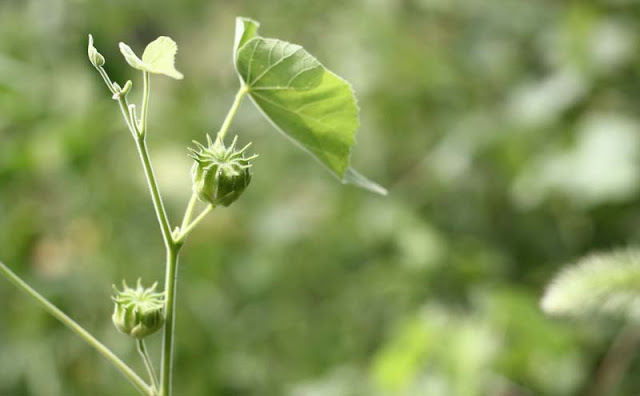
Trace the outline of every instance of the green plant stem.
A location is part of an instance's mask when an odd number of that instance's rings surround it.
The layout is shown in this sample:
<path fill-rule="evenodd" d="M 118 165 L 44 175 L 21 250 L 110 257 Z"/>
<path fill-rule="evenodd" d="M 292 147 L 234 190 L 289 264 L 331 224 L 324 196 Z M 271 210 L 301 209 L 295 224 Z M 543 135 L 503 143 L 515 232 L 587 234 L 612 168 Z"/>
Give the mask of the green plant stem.
<path fill-rule="evenodd" d="M 105 83 L 113 95 L 117 92 L 106 72 L 103 67 L 96 67 L 96 68 L 103 79 Z"/>
<path fill-rule="evenodd" d="M 235 116 L 244 96 L 248 93 L 248 87 L 243 83 L 236 95 L 233 103 L 220 129 L 218 133 L 218 139 L 224 140 L 232 121 Z"/>
<path fill-rule="evenodd" d="M 128 116 L 125 116 L 125 121 L 136 137 L 135 141 L 148 184 L 151 196 L 165 245 L 168 248 L 174 244 L 171 233 L 171 227 L 163 204 L 151 162 L 146 141 L 147 116 L 150 91 L 149 73 L 143 72 L 144 87 L 143 92 L 140 126 L 136 121 L 133 112 L 127 112 Z M 121 107 L 128 107 L 126 98 L 120 97 L 119 102 Z"/>
<path fill-rule="evenodd" d="M 160 227 L 167 254 L 165 281 L 165 291 L 166 295 L 165 308 L 165 320 L 161 363 L 160 396 L 171 396 L 171 390 L 174 336 L 175 322 L 175 301 L 177 280 L 178 256 L 184 237 L 179 240 L 173 238 L 170 225 L 157 184 L 146 142 L 147 120 L 150 92 L 150 78 L 148 72 L 143 72 L 143 93 L 141 111 L 141 118 L 139 124 L 136 118 L 135 111 L 130 108 L 125 95 L 118 95 L 118 91 L 101 66 L 98 70 L 118 103 L 128 128 L 134 137 L 149 188 L 153 204 Z M 188 224 L 194 208 L 196 200 L 194 195 L 189 203 L 183 224 Z M 234 103 L 235 113 L 242 95 L 236 99 L 238 103 Z M 227 129 L 232 117 L 227 116 Z"/>
<path fill-rule="evenodd" d="M 171 233 L 171 228 L 162 200 L 151 163 L 150 157 L 147 146 L 145 136 L 139 136 L 136 140 L 136 144 L 146 177 L 148 184 L 152 200 L 160 227 L 164 242 L 166 247 L 169 248 L 175 245 Z"/>
<path fill-rule="evenodd" d="M 138 135 L 137 128 L 134 121 L 132 121 L 133 117 L 131 115 L 126 99 L 124 95 L 116 97 L 122 114 L 129 130 L 132 134 L 135 139 Z M 118 91 L 111 80 L 106 72 L 103 67 L 95 67 L 103 79 L 106 85 L 112 94 L 116 95 Z"/>
<path fill-rule="evenodd" d="M 187 235 L 216 207 L 210 203 L 187 227 L 181 227 L 179 235 L 176 238 L 176 242 L 179 243 L 183 242 Z"/>
<path fill-rule="evenodd" d="M 128 110 L 129 123 L 131 124 L 133 128 L 132 129 L 137 133 L 133 136 L 136 137 L 136 138 L 141 135 L 140 129 L 138 124 L 136 122 L 136 112 L 135 105 L 133 104 L 129 104 L 126 97 L 124 101 Z"/>
<path fill-rule="evenodd" d="M 151 360 L 148 354 L 145 343 L 143 339 L 137 339 L 136 342 L 137 349 L 139 353 L 142 358 L 151 382 L 154 393 L 158 390 L 158 382 L 156 374 Z"/>
<path fill-rule="evenodd" d="M 179 252 L 186 237 L 216 206 L 209 205 L 191 222 L 193 211 L 197 202 L 197 198 L 195 194 L 190 199 L 178 234 L 174 237 L 171 232 L 171 228 L 157 184 L 146 142 L 147 119 L 150 91 L 150 80 L 148 72 L 143 72 L 143 93 L 140 122 L 136 121 L 135 111 L 130 108 L 125 95 L 119 95 L 117 90 L 102 67 L 98 69 L 106 84 L 118 102 L 128 128 L 134 137 L 141 160 L 160 227 L 166 249 L 167 256 L 165 280 L 165 322 L 163 336 L 160 381 L 160 396 L 171 396 L 174 340 L 175 330 L 175 316 L 178 262 Z M 243 98 L 248 92 L 248 87 L 243 84 L 237 93 L 234 101 L 218 133 L 218 138 L 223 139 L 228 131 L 232 121 L 235 116 Z M 147 365 L 148 354 L 144 360 Z M 151 366 L 149 360 L 148 371 Z"/>
<path fill-rule="evenodd" d="M 128 107 L 128 103 L 127 103 L 126 99 L 122 97 L 118 99 L 118 103 L 128 128 L 134 139 L 137 139 L 139 135 L 134 121 L 132 124 L 132 115 Z"/>
<path fill-rule="evenodd" d="M 165 306 L 165 321 L 163 337 L 162 356 L 160 394 L 162 396 L 171 396 L 172 382 L 173 356 L 174 343 L 175 321 L 176 291 L 177 282 L 178 258 L 181 244 L 175 244 L 167 248 L 167 257 L 165 281 L 165 291 L 166 295 Z"/>
<path fill-rule="evenodd" d="M 140 133 L 142 136 L 146 136 L 147 126 L 147 116 L 149 103 L 150 83 L 150 77 L 148 72 L 143 72 L 143 92 L 141 114 L 141 118 L 139 128 Z"/>
<path fill-rule="evenodd" d="M 190 223 L 194 208 L 195 208 L 195 204 L 197 203 L 197 194 L 193 193 L 187 206 L 180 229 L 181 231 L 185 229 L 189 224 Z"/>
<path fill-rule="evenodd" d="M 116 97 L 128 128 L 134 137 L 145 175 L 165 246 L 167 250 L 167 260 L 165 280 L 165 290 L 166 294 L 164 335 L 163 340 L 160 392 L 162 396 L 169 396 L 171 392 L 171 386 L 173 351 L 174 321 L 176 283 L 178 256 L 181 244 L 176 243 L 171 234 L 171 227 L 161 197 L 151 162 L 146 141 L 147 118 L 150 90 L 149 74 L 144 72 L 143 77 L 144 82 L 142 107 L 141 112 L 142 116 L 140 124 L 136 121 L 134 112 L 129 110 L 129 105 L 125 95 Z M 108 77 L 105 72 L 105 81 L 110 90 L 114 90 Z"/>
<path fill-rule="evenodd" d="M 152 389 L 125 363 L 116 356 L 113 352 L 94 337 L 87 331 L 44 297 L 32 288 L 6 266 L 4 263 L 0 262 L 0 273 L 23 292 L 34 299 L 48 312 L 93 347 L 117 368 L 135 387 L 141 394 L 146 395 L 153 396 Z"/>

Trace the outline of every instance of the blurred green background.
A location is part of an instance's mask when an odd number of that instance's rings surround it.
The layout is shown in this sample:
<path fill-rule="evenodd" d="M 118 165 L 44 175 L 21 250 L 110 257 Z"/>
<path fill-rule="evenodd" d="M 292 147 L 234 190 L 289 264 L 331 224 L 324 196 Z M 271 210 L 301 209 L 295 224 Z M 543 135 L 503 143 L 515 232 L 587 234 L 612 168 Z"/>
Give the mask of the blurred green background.
<path fill-rule="evenodd" d="M 143 373 L 133 342 L 118 333 L 110 323 L 112 283 L 163 280 L 164 250 L 135 150 L 117 107 L 86 56 L 87 34 L 92 32 L 112 78 L 119 82 L 134 79 L 133 99 L 139 98 L 141 77 L 126 65 L 116 44 L 124 40 L 139 52 L 158 35 L 171 35 L 179 44 L 177 64 L 184 81 L 153 77 L 149 143 L 160 186 L 173 222 L 177 222 L 190 195 L 188 144 L 218 129 L 239 85 L 230 61 L 235 17 L 242 14 L 262 22 L 261 34 L 299 43 L 354 85 L 360 103 L 362 123 L 353 159 L 356 167 L 391 190 L 387 199 L 338 184 L 316 163 L 280 136 L 246 100 L 230 131 L 260 154 L 250 188 L 232 208 L 218 210 L 194 233 L 183 251 L 178 290 L 176 395 L 377 396 L 571 395 L 598 394 L 604 373 L 624 374 L 622 381 L 599 394 L 632 395 L 640 393 L 640 364 L 628 340 L 629 362 L 622 356 L 600 363 L 624 324 L 614 320 L 568 321 L 544 317 L 537 305 L 545 285 L 563 264 L 589 252 L 638 243 L 640 239 L 640 123 L 637 100 L 640 89 L 640 4 L 636 1 L 417 0 L 127 1 L 0 0 L 0 258 Z M 0 396 L 130 395 L 133 389 L 105 360 L 4 280 L 0 279 Z M 155 335 L 150 346 L 156 359 L 161 336 Z"/>

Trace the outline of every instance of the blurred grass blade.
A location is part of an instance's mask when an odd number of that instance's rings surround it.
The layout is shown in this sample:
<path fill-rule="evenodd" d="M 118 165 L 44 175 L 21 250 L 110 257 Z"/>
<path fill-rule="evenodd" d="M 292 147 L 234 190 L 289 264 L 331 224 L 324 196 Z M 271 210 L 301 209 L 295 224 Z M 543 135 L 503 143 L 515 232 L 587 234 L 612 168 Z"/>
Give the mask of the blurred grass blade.
<path fill-rule="evenodd" d="M 560 273 L 550 284 L 541 302 L 542 309 L 547 313 L 558 315 L 580 316 L 598 314 L 620 314 L 629 318 L 640 318 L 640 249 L 625 249 L 602 254 L 594 254 L 581 259 L 575 264 L 564 269 Z"/>

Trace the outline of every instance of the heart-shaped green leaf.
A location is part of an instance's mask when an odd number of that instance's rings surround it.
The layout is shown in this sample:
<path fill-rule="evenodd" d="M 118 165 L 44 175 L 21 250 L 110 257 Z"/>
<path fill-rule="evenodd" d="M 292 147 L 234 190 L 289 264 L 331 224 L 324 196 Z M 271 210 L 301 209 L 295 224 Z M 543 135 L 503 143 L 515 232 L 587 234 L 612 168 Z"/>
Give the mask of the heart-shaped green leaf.
<path fill-rule="evenodd" d="M 348 83 L 327 69 L 315 58 L 300 46 L 280 40 L 260 37 L 257 33 L 258 23 L 247 18 L 237 18 L 234 57 L 236 69 L 253 102 L 276 128 L 317 159 L 344 183 L 353 184 L 377 193 L 386 194 L 386 190 L 357 172 L 350 167 L 350 155 L 359 123 L 358 109 L 353 91 Z"/>
<path fill-rule="evenodd" d="M 146 46 L 141 60 L 127 44 L 121 42 L 119 46 L 122 53 L 129 65 L 136 69 L 156 74 L 162 74 L 177 79 L 182 79 L 184 75 L 175 69 L 175 56 L 177 52 L 177 44 L 170 38 L 165 36 L 161 36 Z"/>

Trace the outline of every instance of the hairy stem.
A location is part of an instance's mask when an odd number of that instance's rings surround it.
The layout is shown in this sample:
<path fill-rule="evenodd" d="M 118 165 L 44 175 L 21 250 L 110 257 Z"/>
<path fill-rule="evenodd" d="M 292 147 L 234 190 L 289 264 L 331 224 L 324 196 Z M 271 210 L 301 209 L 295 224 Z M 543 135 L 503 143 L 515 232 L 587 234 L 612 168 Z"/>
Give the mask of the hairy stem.
<path fill-rule="evenodd" d="M 148 354 L 145 343 L 143 339 L 137 339 L 136 342 L 137 349 L 143 361 L 150 379 L 154 392 L 158 390 L 158 386 L 159 386 L 156 374 L 151 360 Z"/>
<path fill-rule="evenodd" d="M 139 136 L 136 140 L 139 155 L 141 160 L 148 184 L 153 204 L 160 227 L 164 242 L 166 247 L 170 248 L 175 245 L 171 233 L 171 228 L 162 200 L 151 163 L 150 157 L 144 136 Z"/>
<path fill-rule="evenodd" d="M 150 77 L 147 72 L 143 72 L 143 93 L 140 122 L 136 119 L 135 110 L 129 104 L 126 98 L 126 94 L 120 94 L 102 67 L 97 68 L 106 84 L 117 100 L 128 128 L 134 138 L 144 171 L 167 253 L 167 259 L 165 281 L 165 291 L 166 295 L 165 308 L 165 318 L 160 385 L 160 395 L 165 396 L 170 396 L 171 392 L 172 370 L 175 319 L 175 300 L 177 277 L 178 256 L 183 240 L 175 241 L 171 233 L 171 227 L 165 210 L 152 166 L 146 140 L 147 124 L 150 90 Z M 152 367 L 143 344 L 138 344 L 138 348 L 144 359 L 148 369 L 152 373 Z M 195 203 L 195 196 L 190 202 L 185 216 L 187 225 Z M 149 394 L 150 388 L 145 385 L 145 391 Z M 156 392 L 151 387 L 151 391 Z M 152 376 L 152 380 L 156 378 Z"/>
<path fill-rule="evenodd" d="M 117 92 L 106 72 L 103 67 L 96 67 L 96 68 L 103 79 L 105 83 L 113 95 Z"/>
<path fill-rule="evenodd" d="M 243 83 L 236 95 L 233 103 L 220 129 L 218 133 L 218 137 L 222 140 L 224 139 L 226 134 L 237 111 L 241 103 L 243 98 L 248 92 L 248 87 Z"/>
<path fill-rule="evenodd" d="M 130 110 L 127 103 L 126 99 L 121 97 L 118 101 L 119 106 L 125 120 L 127 126 L 134 139 L 138 139 L 138 134 L 137 127 L 134 122 L 131 121 L 133 118 Z"/>
<path fill-rule="evenodd" d="M 177 281 L 178 261 L 179 251 L 186 237 L 216 206 L 209 205 L 189 224 L 190 219 L 197 200 L 197 195 L 193 194 L 187 207 L 179 233 L 174 239 L 168 232 L 171 227 L 163 228 L 163 236 L 166 231 L 169 239 L 165 238 L 167 249 L 167 260 L 165 280 L 165 291 L 166 295 L 165 308 L 165 321 L 163 342 L 160 392 L 160 396 L 171 396 L 172 384 L 173 356 L 175 329 L 175 314 Z M 249 90 L 244 84 L 238 92 L 232 105 L 218 134 L 218 138 L 224 138 L 244 96 Z M 137 140 L 144 142 L 144 137 Z M 154 197 L 154 206 L 156 199 Z"/>
<path fill-rule="evenodd" d="M 187 206 L 183 219 L 182 223 L 180 227 L 181 232 L 188 226 L 191 220 L 191 219 L 195 205 L 197 202 L 197 194 L 193 193 Z"/>
<path fill-rule="evenodd" d="M 146 134 L 147 116 L 150 92 L 150 80 L 148 72 L 143 72 L 143 78 L 144 82 L 142 112 L 142 119 L 139 126 L 135 116 L 135 112 L 131 110 L 125 94 L 114 97 L 117 100 L 127 127 L 135 139 L 136 143 L 150 191 L 153 203 L 161 230 L 164 242 L 167 247 L 173 244 L 170 224 L 161 198 L 152 166 L 146 142 Z M 108 87 L 112 93 L 117 94 L 112 82 L 102 67 L 98 67 L 97 69 Z"/>
<path fill-rule="evenodd" d="M 165 306 L 165 323 L 163 336 L 162 357 L 161 375 L 160 396 L 171 396 L 174 340 L 175 319 L 176 295 L 178 260 L 180 245 L 175 245 L 167 248 L 167 257 L 165 283 L 165 291 L 166 295 Z"/>
<path fill-rule="evenodd" d="M 116 367 L 135 387 L 141 394 L 152 396 L 152 389 L 125 363 L 121 360 L 108 348 L 99 341 L 81 326 L 32 288 L 13 272 L 4 264 L 0 261 L 0 273 L 23 292 L 35 300 L 48 312 L 93 347 Z"/>
<path fill-rule="evenodd" d="M 149 103 L 150 83 L 150 77 L 148 72 L 143 72 L 143 93 L 141 113 L 141 118 L 139 128 L 141 136 L 145 136 L 147 129 L 147 116 Z"/>
<path fill-rule="evenodd" d="M 171 232 L 171 226 L 168 219 L 157 184 L 146 142 L 147 118 L 150 90 L 150 80 L 148 72 L 143 72 L 143 93 L 140 122 L 136 119 L 135 110 L 129 106 L 126 97 L 126 93 L 121 95 L 102 67 L 97 68 L 106 84 L 118 102 L 128 128 L 134 137 L 148 184 L 152 200 L 160 227 L 167 254 L 165 281 L 165 322 L 164 326 L 159 390 L 161 396 L 171 396 L 175 323 L 175 316 L 178 262 L 179 252 L 187 235 L 214 209 L 215 205 L 208 205 L 192 222 L 191 219 L 197 200 L 195 193 L 190 199 L 178 234 L 174 237 Z M 248 87 L 243 84 L 237 93 L 234 101 L 218 133 L 218 138 L 223 139 L 227 132 L 244 96 L 248 93 Z M 145 350 L 144 345 L 139 343 L 138 349 L 144 359 L 153 382 L 153 370 Z M 148 394 L 150 388 L 145 388 Z"/>
<path fill-rule="evenodd" d="M 185 227 L 181 227 L 180 233 L 176 238 L 176 243 L 181 243 L 186 237 L 209 213 L 215 209 L 215 205 L 209 204 L 193 221 L 192 223 Z"/>

